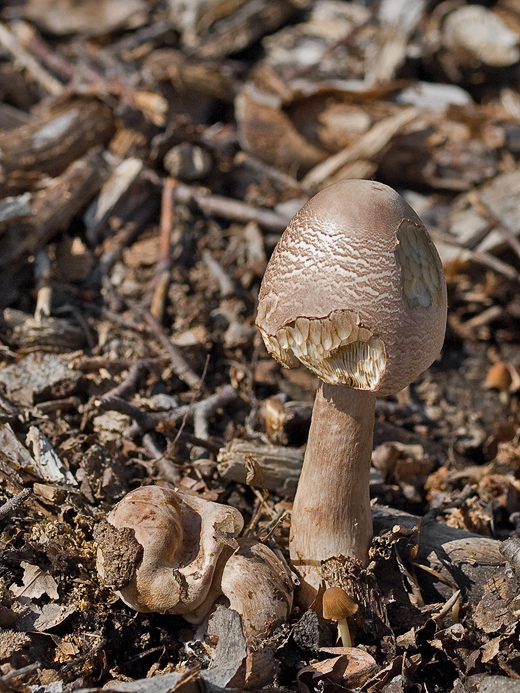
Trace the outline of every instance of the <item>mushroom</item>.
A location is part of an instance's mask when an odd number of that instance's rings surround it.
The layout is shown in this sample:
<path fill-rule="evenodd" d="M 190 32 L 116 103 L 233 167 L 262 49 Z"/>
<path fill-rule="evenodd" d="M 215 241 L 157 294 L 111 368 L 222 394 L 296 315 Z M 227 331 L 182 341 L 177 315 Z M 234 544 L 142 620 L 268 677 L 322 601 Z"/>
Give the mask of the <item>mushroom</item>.
<path fill-rule="evenodd" d="M 499 399 L 504 406 L 508 406 L 510 399 L 510 394 L 513 384 L 513 376 L 509 364 L 503 361 L 498 361 L 491 366 L 488 371 L 486 376 L 485 383 L 486 387 L 493 389 L 497 389 L 499 393 Z"/>
<path fill-rule="evenodd" d="M 128 549 L 132 541 L 120 533 L 114 556 L 115 536 L 111 533 L 104 539 L 98 535 L 97 569 L 105 582 L 111 582 L 107 577 L 113 575 L 114 569 L 128 576 L 127 583 L 115 590 L 122 600 L 136 611 L 181 614 L 191 623 L 200 623 L 208 613 L 220 592 L 215 588 L 214 579 L 218 561 L 222 554 L 232 554 L 229 543 L 243 527 L 243 517 L 235 508 L 212 502 L 179 491 L 157 486 L 147 486 L 135 489 L 126 495 L 107 516 L 107 523 L 118 530 L 130 529 L 134 531 L 135 541 L 143 548 L 133 566 L 127 566 L 133 556 Z"/>
<path fill-rule="evenodd" d="M 326 589 L 323 594 L 322 611 L 323 617 L 328 620 L 335 620 L 338 624 L 338 629 L 343 647 L 352 647 L 352 641 L 348 624 L 347 619 L 355 614 L 358 610 L 358 605 L 341 587 L 333 586 Z"/>
<path fill-rule="evenodd" d="M 303 580 L 302 602 L 311 603 L 320 584 L 320 562 L 334 556 L 347 555 L 367 565 L 372 528 L 369 494 L 369 479 L 376 396 L 393 395 L 409 384 L 437 358 L 443 343 L 447 308 L 445 279 L 439 256 L 420 218 L 399 194 L 387 186 L 373 181 L 344 179 L 320 191 L 295 215 L 280 239 L 269 262 L 260 289 L 256 322 L 268 351 L 284 366 L 290 368 L 303 364 L 318 376 L 320 382 L 315 401 L 305 457 L 292 511 L 290 549 L 291 561 Z"/>
<path fill-rule="evenodd" d="M 239 548 L 227 561 L 223 569 L 220 586 L 222 593 L 229 602 L 229 606 L 241 615 L 243 628 L 246 639 L 250 642 L 264 639 L 275 626 L 286 621 L 292 607 L 293 586 L 289 571 L 285 563 L 266 545 L 254 539 L 239 540 Z"/>
<path fill-rule="evenodd" d="M 292 584 L 287 567 L 270 548 L 255 540 L 236 540 L 243 526 L 243 519 L 239 511 L 231 507 L 199 498 L 180 491 L 156 486 L 146 486 L 131 491 L 114 508 L 95 532 L 98 545 L 97 569 L 105 584 L 111 587 L 126 604 L 137 611 L 181 614 L 189 623 L 201 624 L 219 599 L 226 596 L 231 607 L 241 615 L 247 641 L 257 640 L 287 618 L 292 606 Z"/>

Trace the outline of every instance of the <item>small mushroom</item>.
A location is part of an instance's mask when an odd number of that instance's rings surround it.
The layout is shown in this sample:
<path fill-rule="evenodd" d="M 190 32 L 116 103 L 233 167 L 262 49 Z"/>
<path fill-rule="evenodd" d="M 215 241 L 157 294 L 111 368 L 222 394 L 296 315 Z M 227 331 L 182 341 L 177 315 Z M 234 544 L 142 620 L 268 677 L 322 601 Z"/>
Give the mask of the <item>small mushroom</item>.
<path fill-rule="evenodd" d="M 326 589 L 323 594 L 322 612 L 325 619 L 330 620 L 335 620 L 338 624 L 338 629 L 343 647 L 352 647 L 352 641 L 348 624 L 347 619 L 355 614 L 358 610 L 358 605 L 341 587 L 333 586 Z"/>
<path fill-rule="evenodd" d="M 155 486 L 134 489 L 119 502 L 95 532 L 98 545 L 97 568 L 102 579 L 129 606 L 137 611 L 181 614 L 189 623 L 200 624 L 208 615 L 219 598 L 226 597 L 230 606 L 240 614 L 246 638 L 250 643 L 264 637 L 274 627 L 288 618 L 292 605 L 292 584 L 286 564 L 268 547 L 255 540 L 237 540 L 236 536 L 243 527 L 243 517 L 235 508 L 212 502 L 176 490 Z"/>
<path fill-rule="evenodd" d="M 513 378 L 509 364 L 503 361 L 498 361 L 491 366 L 488 371 L 486 376 L 485 383 L 486 387 L 498 390 L 500 400 L 504 406 L 508 406 L 510 399 L 510 394 L 513 383 Z"/>
<path fill-rule="evenodd" d="M 282 235 L 270 259 L 260 289 L 256 322 L 269 352 L 288 369 L 303 364 L 320 378 L 303 466 L 293 506 L 290 543 L 291 561 L 303 580 L 302 602 L 311 603 L 319 586 L 321 562 L 336 555 L 352 556 L 366 566 L 372 533 L 369 481 L 376 395 L 393 395 L 410 383 L 438 357 L 444 338 L 447 308 L 445 279 L 439 256 L 421 220 L 398 193 L 377 181 L 343 180 L 323 189 L 302 207 Z"/>

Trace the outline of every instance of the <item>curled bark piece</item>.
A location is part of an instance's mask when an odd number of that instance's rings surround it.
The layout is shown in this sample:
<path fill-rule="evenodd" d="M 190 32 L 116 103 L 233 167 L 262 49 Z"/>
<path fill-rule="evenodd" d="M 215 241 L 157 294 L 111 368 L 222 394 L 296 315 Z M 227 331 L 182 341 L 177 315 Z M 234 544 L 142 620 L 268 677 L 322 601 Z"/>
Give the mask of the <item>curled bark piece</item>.
<path fill-rule="evenodd" d="M 53 108 L 49 108 L 29 123 L 7 132 L 0 133 L 0 190 L 5 193 L 14 192 L 36 186 L 45 175 L 57 177 L 71 164 L 75 162 L 93 147 L 106 142 L 112 135 L 114 127 L 113 118 L 109 107 L 95 99 L 80 98 L 61 102 Z"/>

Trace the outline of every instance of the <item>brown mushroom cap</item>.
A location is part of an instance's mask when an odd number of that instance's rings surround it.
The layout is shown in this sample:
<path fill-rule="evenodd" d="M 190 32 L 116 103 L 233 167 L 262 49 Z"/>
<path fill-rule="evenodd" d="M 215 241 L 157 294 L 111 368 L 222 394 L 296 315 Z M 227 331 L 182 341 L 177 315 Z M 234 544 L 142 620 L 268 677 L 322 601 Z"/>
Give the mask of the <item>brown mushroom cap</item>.
<path fill-rule="evenodd" d="M 507 363 L 500 361 L 490 367 L 486 376 L 485 383 L 488 388 L 492 388 L 507 392 L 511 386 L 513 381 L 512 375 Z"/>
<path fill-rule="evenodd" d="M 269 352 L 286 367 L 294 367 L 302 363 L 326 383 L 348 385 L 356 389 L 372 391 L 382 395 L 394 394 L 414 380 L 439 354 L 444 338 L 447 307 L 445 282 L 440 258 L 421 220 L 403 198 L 391 188 L 378 182 L 361 180 L 346 180 L 335 183 L 316 194 L 294 217 L 275 248 L 262 282 L 256 322 Z"/>
<path fill-rule="evenodd" d="M 358 606 L 354 600 L 340 587 L 336 586 L 332 586 L 325 590 L 323 594 L 323 616 L 325 619 L 339 621 L 347 618 L 355 614 L 358 610 Z"/>

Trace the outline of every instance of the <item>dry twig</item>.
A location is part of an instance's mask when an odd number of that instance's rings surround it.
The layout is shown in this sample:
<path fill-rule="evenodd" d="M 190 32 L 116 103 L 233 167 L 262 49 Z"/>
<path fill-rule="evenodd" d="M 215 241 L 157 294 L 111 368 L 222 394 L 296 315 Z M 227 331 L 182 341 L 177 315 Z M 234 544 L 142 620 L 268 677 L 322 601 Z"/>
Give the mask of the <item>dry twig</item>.
<path fill-rule="evenodd" d="M 199 389 L 202 385 L 202 379 L 192 370 L 178 350 L 168 337 L 160 324 L 154 316 L 149 311 L 145 311 L 141 314 L 155 337 L 159 340 L 169 354 L 172 368 L 175 374 L 192 389 Z"/>
<path fill-rule="evenodd" d="M 0 44 L 12 55 L 16 62 L 28 71 L 31 75 L 48 93 L 56 96 L 62 93 L 64 86 L 41 66 L 39 62 L 24 48 L 23 48 L 9 29 L 4 23 L 0 23 Z"/>
<path fill-rule="evenodd" d="M 309 188 L 321 185 L 348 164 L 363 160 L 374 160 L 388 143 L 402 128 L 416 117 L 419 112 L 414 108 L 406 108 L 398 113 L 380 121 L 354 143 L 341 151 L 315 166 L 303 179 L 302 185 Z"/>
<path fill-rule="evenodd" d="M 9 514 L 18 508 L 29 496 L 31 492 L 29 488 L 24 488 L 22 491 L 1 506 L 0 507 L 0 520 L 5 518 Z"/>

